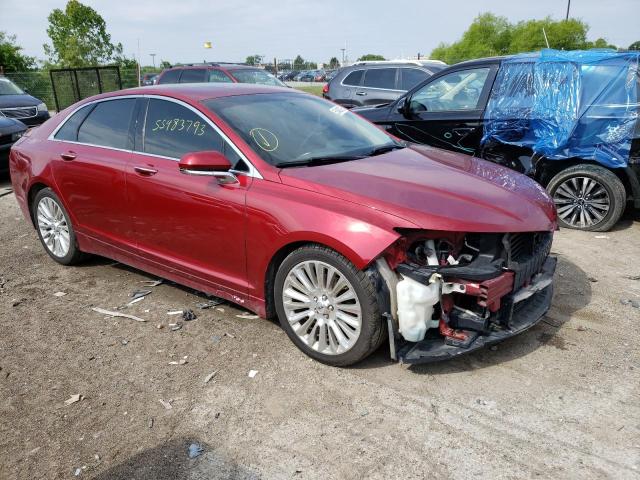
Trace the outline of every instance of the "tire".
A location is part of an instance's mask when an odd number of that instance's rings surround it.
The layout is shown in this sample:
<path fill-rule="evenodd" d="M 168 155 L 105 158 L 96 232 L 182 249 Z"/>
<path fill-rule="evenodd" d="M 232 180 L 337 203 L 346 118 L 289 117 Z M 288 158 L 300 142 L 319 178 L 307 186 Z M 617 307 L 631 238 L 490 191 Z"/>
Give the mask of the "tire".
<path fill-rule="evenodd" d="M 68 214 L 58 196 L 49 188 L 44 188 L 37 193 L 31 206 L 35 227 L 42 245 L 51 258 L 63 265 L 74 265 L 85 259 L 86 255 L 79 250 L 74 230 Z M 48 234 L 48 241 L 43 237 Z"/>
<path fill-rule="evenodd" d="M 558 222 L 561 227 L 581 230 L 602 232 L 610 230 L 622 216 L 626 205 L 626 191 L 622 182 L 614 173 L 607 169 L 596 165 L 582 164 L 565 169 L 552 178 L 546 188 L 552 197 L 558 211 Z M 582 197 L 586 184 L 589 194 Z M 604 210 L 604 205 L 608 203 L 608 209 Z"/>
<path fill-rule="evenodd" d="M 374 286 L 364 272 L 357 269 L 348 259 L 331 249 L 318 245 L 309 245 L 297 249 L 287 256 L 278 269 L 275 280 L 274 299 L 277 313 L 282 327 L 295 345 L 307 355 L 323 363 L 334 366 L 347 366 L 359 362 L 378 348 L 384 340 L 387 332 L 379 310 Z M 316 278 L 321 275 L 323 279 L 324 290 Z M 301 294 L 305 289 L 305 284 L 310 287 L 308 295 Z M 302 297 L 309 299 L 310 306 L 302 302 Z M 354 299 L 343 300 L 349 297 L 349 292 L 353 293 Z M 295 276 L 294 269 L 306 282 Z M 359 309 L 359 319 L 355 312 Z M 289 319 L 299 317 L 298 321 Z M 296 298 L 292 298 L 289 294 L 294 294 Z M 322 297 L 323 292 L 328 295 Z"/>

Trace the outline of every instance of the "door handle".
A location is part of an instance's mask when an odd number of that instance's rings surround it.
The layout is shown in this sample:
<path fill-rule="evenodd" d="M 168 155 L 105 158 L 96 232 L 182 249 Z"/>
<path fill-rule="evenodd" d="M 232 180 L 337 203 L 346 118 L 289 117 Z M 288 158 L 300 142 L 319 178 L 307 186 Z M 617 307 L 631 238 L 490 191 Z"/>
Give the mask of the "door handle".
<path fill-rule="evenodd" d="M 366 92 L 358 91 L 357 90 L 356 95 L 361 96 L 366 96 L 367 94 Z"/>
<path fill-rule="evenodd" d="M 459 128 L 455 128 L 451 130 L 456 134 L 456 135 L 461 136 L 467 135 L 475 130 L 475 128 L 471 127 L 463 127 Z"/>
<path fill-rule="evenodd" d="M 76 153 L 72 151 L 67 151 L 69 152 L 61 153 L 60 156 L 61 158 L 66 161 L 71 161 L 75 159 L 77 155 Z"/>
<path fill-rule="evenodd" d="M 158 171 L 156 169 L 148 167 L 137 166 L 135 167 L 134 168 L 135 172 L 142 176 L 151 176 L 155 175 Z"/>

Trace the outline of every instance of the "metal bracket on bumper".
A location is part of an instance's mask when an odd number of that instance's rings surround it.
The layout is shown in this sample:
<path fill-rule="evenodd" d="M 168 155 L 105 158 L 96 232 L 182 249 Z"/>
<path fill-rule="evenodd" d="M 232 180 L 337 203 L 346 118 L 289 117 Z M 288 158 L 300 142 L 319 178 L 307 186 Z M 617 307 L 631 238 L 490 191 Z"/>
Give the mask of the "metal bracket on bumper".
<path fill-rule="evenodd" d="M 464 346 L 448 345 L 436 331 L 428 332 L 424 340 L 416 343 L 408 342 L 396 335 L 394 345 L 394 352 L 401 363 L 413 364 L 426 363 L 445 360 L 471 352 L 519 334 L 537 324 L 550 308 L 553 294 L 552 278 L 556 267 L 557 259 L 553 257 L 548 257 L 540 273 L 532 278 L 531 283 L 511 295 L 510 302 L 512 306 L 509 313 L 510 317 L 506 323 L 510 327 L 501 329 L 497 326 L 488 334 L 478 334 L 475 339 Z"/>

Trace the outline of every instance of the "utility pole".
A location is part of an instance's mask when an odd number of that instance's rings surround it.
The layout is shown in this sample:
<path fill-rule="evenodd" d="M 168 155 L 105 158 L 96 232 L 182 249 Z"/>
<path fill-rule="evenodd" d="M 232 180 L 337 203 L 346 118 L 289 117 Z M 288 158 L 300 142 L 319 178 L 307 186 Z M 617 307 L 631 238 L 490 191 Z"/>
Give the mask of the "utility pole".
<path fill-rule="evenodd" d="M 141 62 L 140 53 L 140 40 L 138 37 L 137 42 L 137 66 L 138 86 L 141 86 L 141 67 L 140 60 Z"/>
<path fill-rule="evenodd" d="M 155 70 L 155 58 L 156 54 L 154 53 L 150 53 L 152 54 L 148 54 L 152 57 L 152 62 L 154 70 Z"/>
<path fill-rule="evenodd" d="M 346 48 L 342 48 L 340 49 L 342 52 L 342 59 L 341 66 L 344 67 L 345 59 L 345 52 Z"/>
<path fill-rule="evenodd" d="M 568 0 L 567 5 L 566 16 L 565 20 L 568 21 L 570 12 L 570 6 L 571 0 Z"/>

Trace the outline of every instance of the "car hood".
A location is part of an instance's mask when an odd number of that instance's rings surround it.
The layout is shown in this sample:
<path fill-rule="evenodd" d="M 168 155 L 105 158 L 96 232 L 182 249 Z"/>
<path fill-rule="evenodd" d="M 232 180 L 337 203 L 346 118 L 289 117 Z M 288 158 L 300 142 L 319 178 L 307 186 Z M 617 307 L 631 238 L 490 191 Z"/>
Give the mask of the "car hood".
<path fill-rule="evenodd" d="M 0 136 L 22 131 L 27 129 L 26 125 L 20 121 L 16 119 L 8 118 L 0 116 Z"/>
<path fill-rule="evenodd" d="M 23 107 L 37 106 L 38 104 L 42 103 L 42 101 L 30 95 L 26 94 L 22 94 L 18 95 L 0 95 L 0 108 Z"/>
<path fill-rule="evenodd" d="M 475 232 L 505 232 L 548 231 L 557 228 L 554 204 L 544 189 L 531 179 L 514 171 L 480 159 L 425 146 L 412 145 L 411 147 L 364 159 L 315 167 L 293 167 L 280 170 L 282 183 L 335 197 L 394 215 L 412 223 L 418 228 L 433 230 Z"/>

